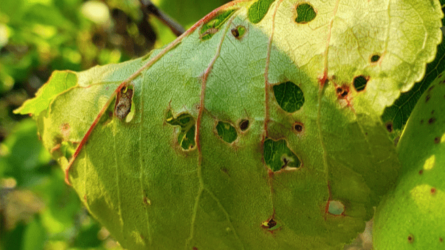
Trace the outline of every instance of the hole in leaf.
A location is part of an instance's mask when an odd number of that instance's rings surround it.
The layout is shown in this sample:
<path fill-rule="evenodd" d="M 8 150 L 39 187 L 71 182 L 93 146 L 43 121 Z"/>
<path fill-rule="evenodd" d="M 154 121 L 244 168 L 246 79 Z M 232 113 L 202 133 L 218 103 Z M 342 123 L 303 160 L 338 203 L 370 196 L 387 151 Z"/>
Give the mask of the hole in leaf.
<path fill-rule="evenodd" d="M 243 26 L 237 26 L 237 27 L 231 30 L 232 35 L 236 38 L 239 39 L 241 39 L 244 35 L 246 31 L 246 28 Z"/>
<path fill-rule="evenodd" d="M 251 5 L 248 11 L 248 15 L 249 21 L 253 23 L 257 23 L 261 21 L 267 13 L 271 4 L 276 0 L 259 0 L 257 1 Z"/>
<path fill-rule="evenodd" d="M 296 123 L 295 123 L 293 127 L 295 131 L 295 132 L 300 133 L 303 131 L 303 127 L 304 128 L 302 123 L 298 122 Z"/>
<path fill-rule="evenodd" d="M 178 142 L 181 147 L 185 150 L 189 150 L 194 148 L 196 144 L 195 141 L 195 120 L 190 114 L 186 113 L 180 114 L 176 119 L 173 115 L 171 110 L 170 109 L 167 113 L 166 118 L 166 122 L 171 125 L 176 126 L 180 126 L 180 131 L 178 135 Z"/>
<path fill-rule="evenodd" d="M 291 82 L 286 82 L 273 86 L 274 95 L 277 101 L 281 108 L 287 112 L 292 113 L 297 111 L 303 106 L 305 99 L 302 90 L 295 84 Z"/>
<path fill-rule="evenodd" d="M 225 142 L 230 143 L 234 142 L 237 138 L 237 134 L 236 130 L 231 124 L 224 122 L 219 121 L 216 127 L 218 135 L 225 141 Z"/>
<path fill-rule="evenodd" d="M 365 88 L 367 84 L 368 80 L 368 79 L 363 76 L 359 76 L 355 78 L 354 79 L 354 88 L 355 88 L 357 92 L 363 91 Z"/>
<path fill-rule="evenodd" d="M 344 212 L 345 208 L 342 202 L 333 200 L 334 201 L 329 201 L 329 205 L 328 212 L 333 215 L 342 215 Z"/>
<path fill-rule="evenodd" d="M 264 159 L 266 164 L 271 170 L 275 172 L 288 167 L 291 168 L 297 168 L 301 166 L 301 163 L 298 157 L 289 149 L 285 140 L 281 140 L 275 141 L 271 139 L 266 139 L 264 143 Z"/>
<path fill-rule="evenodd" d="M 316 18 L 316 13 L 314 9 L 310 4 L 306 3 L 301 3 L 303 4 L 299 4 L 296 9 L 297 11 L 297 18 L 294 20 L 298 23 L 305 24 L 311 21 Z"/>
<path fill-rule="evenodd" d="M 336 88 L 336 92 L 338 97 L 339 98 L 343 99 L 344 98 L 349 94 L 349 87 L 345 86 L 341 86 L 340 88 L 340 86 Z"/>
<path fill-rule="evenodd" d="M 246 131 L 249 127 L 250 123 L 249 120 L 244 120 L 246 119 L 242 120 L 241 120 L 239 124 L 240 130 L 242 131 Z"/>
<path fill-rule="evenodd" d="M 211 38 L 215 33 L 217 33 L 222 26 L 230 17 L 235 11 L 235 9 L 224 11 L 223 11 L 211 20 L 203 25 L 200 31 L 200 37 L 202 41 L 207 40 Z"/>
<path fill-rule="evenodd" d="M 375 63 L 379 61 L 380 59 L 380 55 L 376 54 L 374 55 L 372 55 L 371 58 L 371 63 Z"/>
<path fill-rule="evenodd" d="M 272 231 L 277 229 L 281 226 L 272 218 L 271 219 L 267 219 L 269 220 L 263 222 L 261 226 L 266 229 L 270 231 Z"/>
<path fill-rule="evenodd" d="M 130 86 L 124 87 L 121 90 L 117 95 L 117 96 L 114 109 L 114 114 L 118 119 L 122 120 L 126 118 L 127 116 L 131 111 L 133 100 L 133 90 L 131 84 Z"/>

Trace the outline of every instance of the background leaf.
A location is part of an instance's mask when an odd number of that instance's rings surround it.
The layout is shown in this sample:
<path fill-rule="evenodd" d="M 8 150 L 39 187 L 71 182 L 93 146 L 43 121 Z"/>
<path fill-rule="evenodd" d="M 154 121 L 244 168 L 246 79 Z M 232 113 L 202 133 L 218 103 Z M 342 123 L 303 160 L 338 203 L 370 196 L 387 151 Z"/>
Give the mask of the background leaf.
<path fill-rule="evenodd" d="M 445 109 L 445 72 L 441 72 L 428 89 L 421 97 L 406 125 L 398 145 L 398 153 L 403 167 L 395 190 L 391 191 L 379 207 L 376 216 L 374 230 L 374 245 L 376 250 L 393 249 L 443 249 L 445 231 L 442 225 L 445 223 L 443 212 L 445 197 L 445 172 L 443 167 L 445 160 L 445 121 L 444 117 Z"/>

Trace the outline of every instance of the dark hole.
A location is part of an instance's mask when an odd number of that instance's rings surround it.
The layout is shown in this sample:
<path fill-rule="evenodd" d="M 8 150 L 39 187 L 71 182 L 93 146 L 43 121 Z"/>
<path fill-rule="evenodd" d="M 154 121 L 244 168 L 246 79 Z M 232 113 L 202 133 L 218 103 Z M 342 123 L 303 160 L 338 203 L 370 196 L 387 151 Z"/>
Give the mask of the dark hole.
<path fill-rule="evenodd" d="M 423 169 L 419 170 L 419 175 L 422 175 L 423 173 Z"/>
<path fill-rule="evenodd" d="M 277 224 L 277 222 L 272 219 L 271 219 L 268 224 L 269 228 L 272 228 L 276 226 Z"/>
<path fill-rule="evenodd" d="M 436 192 L 436 188 L 431 188 L 431 192 L 430 190 L 431 194 L 435 194 Z"/>
<path fill-rule="evenodd" d="M 343 98 L 347 96 L 348 94 L 348 90 L 346 88 L 342 87 L 337 87 L 336 92 L 339 97 Z"/>
<path fill-rule="evenodd" d="M 371 62 L 374 63 L 380 60 L 380 55 L 376 55 L 378 54 L 374 55 L 371 57 Z"/>
<path fill-rule="evenodd" d="M 238 29 L 235 28 L 231 30 L 232 35 L 236 38 L 240 37 L 239 36 L 239 32 Z"/>
<path fill-rule="evenodd" d="M 354 79 L 354 85 L 355 89 L 359 92 L 364 90 L 368 81 L 368 79 L 367 79 L 363 76 L 359 76 Z"/>
<path fill-rule="evenodd" d="M 336 90 L 337 94 L 341 94 L 344 90 L 340 87 L 339 86 Z"/>
<path fill-rule="evenodd" d="M 414 239 L 415 238 L 411 235 L 409 235 L 408 238 L 407 238 L 409 243 L 413 243 Z"/>
<path fill-rule="evenodd" d="M 386 123 L 386 129 L 389 131 L 387 132 L 391 132 L 389 133 L 393 132 L 393 124 L 392 123 L 388 123 L 387 125 Z"/>
<path fill-rule="evenodd" d="M 434 140 L 434 141 L 436 144 L 440 143 L 440 137 L 436 137 Z"/>
<path fill-rule="evenodd" d="M 239 124 L 239 126 L 241 130 L 242 131 L 246 131 L 248 129 L 249 125 L 249 120 L 242 120 Z"/>
<path fill-rule="evenodd" d="M 303 128 L 302 124 L 298 123 L 294 125 L 294 127 L 295 131 L 300 132 L 302 132 Z"/>

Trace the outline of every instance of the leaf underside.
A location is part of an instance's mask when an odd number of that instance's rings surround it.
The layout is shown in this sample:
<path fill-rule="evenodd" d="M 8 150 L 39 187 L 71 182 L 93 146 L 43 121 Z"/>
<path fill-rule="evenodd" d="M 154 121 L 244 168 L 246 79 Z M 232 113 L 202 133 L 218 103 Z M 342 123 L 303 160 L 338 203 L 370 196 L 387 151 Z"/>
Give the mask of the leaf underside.
<path fill-rule="evenodd" d="M 292 0 L 260 1 L 234 1 L 208 15 L 172 44 L 145 57 L 120 64 L 97 67 L 75 74 L 78 82 L 66 90 L 52 90 L 50 103 L 40 102 L 40 96 L 26 103 L 21 112 L 34 105 L 39 105 L 39 112 L 31 112 L 38 122 L 40 135 L 45 146 L 65 169 L 74 151 L 79 152 L 70 171 L 70 180 L 86 207 L 113 235 L 126 249 L 337 249 L 354 238 L 373 214 L 373 208 L 396 180 L 399 164 L 395 150 L 380 119 L 385 107 L 391 105 L 402 90 L 406 91 L 424 75 L 426 63 L 433 60 L 441 37 L 440 29 L 442 14 L 438 1 L 349 1 L 346 5 L 339 1 L 309 1 L 316 15 L 310 14 L 304 22 L 297 22 L 297 7 L 302 1 Z M 133 86 L 134 117 L 129 121 L 115 117 L 112 102 L 123 83 Z M 366 80 L 364 89 L 354 89 L 354 79 L 361 76 Z M 60 78 L 52 78 L 44 88 L 66 83 Z M 381 55 L 377 63 L 371 60 L 376 54 Z"/>

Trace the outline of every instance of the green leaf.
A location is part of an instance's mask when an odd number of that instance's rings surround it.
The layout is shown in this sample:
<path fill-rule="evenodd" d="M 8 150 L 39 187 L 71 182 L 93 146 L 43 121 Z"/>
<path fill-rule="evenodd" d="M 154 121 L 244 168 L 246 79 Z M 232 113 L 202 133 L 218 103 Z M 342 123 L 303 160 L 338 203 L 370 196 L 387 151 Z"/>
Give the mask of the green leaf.
<path fill-rule="evenodd" d="M 310 4 L 306 3 L 302 3 L 304 4 L 299 4 L 297 7 L 297 17 L 295 21 L 298 23 L 300 23 L 304 24 L 309 22 L 313 20 L 316 16 L 316 14 L 313 8 Z"/>
<path fill-rule="evenodd" d="M 265 12 L 256 13 L 260 20 L 255 24 L 248 20 L 253 6 L 267 1 L 242 1 L 232 2 L 207 16 L 173 43 L 142 58 L 121 64 L 98 67 L 77 74 L 77 84 L 69 90 L 59 94 L 45 106 L 39 104 L 40 114 L 35 114 L 44 145 L 68 173 L 67 177 L 93 216 L 108 229 L 123 247 L 130 249 L 213 249 L 217 246 L 222 249 L 338 249 L 364 229 L 366 221 L 372 219 L 374 208 L 396 180 L 399 164 L 395 149 L 380 118 L 385 108 L 393 103 L 400 93 L 409 89 L 424 76 L 426 64 L 433 60 L 442 35 L 440 31 L 442 13 L 438 1 L 390 1 L 384 4 L 376 1 L 354 1 L 347 5 L 336 2 L 310 2 L 316 14 L 314 19 L 304 24 L 297 22 L 297 0 L 270 1 Z M 134 117 L 129 123 L 113 115 L 117 93 L 129 85 L 133 88 Z M 202 40 L 201 28 L 222 14 L 232 12 L 231 16 L 206 40 Z M 219 122 L 230 124 L 227 131 L 236 131 L 237 139 L 228 144 L 217 130 Z M 364 88 L 355 89 L 354 81 L 364 78 Z M 245 30 L 242 40 L 233 30 L 241 27 Z M 378 54 L 378 64 L 371 59 Z"/>
<path fill-rule="evenodd" d="M 27 101 L 18 109 L 13 112 L 19 114 L 30 114 L 39 115 L 41 111 L 45 110 L 56 97 L 71 88 L 77 85 L 77 78 L 76 73 L 67 71 L 55 71 L 51 77 L 50 81 L 41 88 L 38 91 L 35 98 Z"/>
<path fill-rule="evenodd" d="M 268 11 L 270 6 L 275 0 L 257 0 L 250 6 L 249 10 L 248 15 L 249 20 L 253 23 L 257 23 L 261 21 L 264 18 Z"/>
<path fill-rule="evenodd" d="M 436 79 L 421 97 L 410 117 L 398 144 L 398 153 L 403 167 L 395 190 L 391 191 L 377 210 L 374 227 L 374 246 L 376 250 L 395 249 L 443 249 L 445 234 L 443 210 L 445 206 L 445 117 L 445 70 Z"/>
<path fill-rule="evenodd" d="M 42 167 L 46 165 L 49 161 L 51 159 L 49 154 L 42 146 L 38 139 L 37 132 L 37 128 L 35 122 L 31 119 L 26 119 L 18 123 L 14 129 L 13 132 L 0 146 L 3 152 L 0 158 L 0 173 L 7 177 L 11 177 L 15 179 L 19 187 L 29 187 L 36 183 L 42 176 Z"/>

